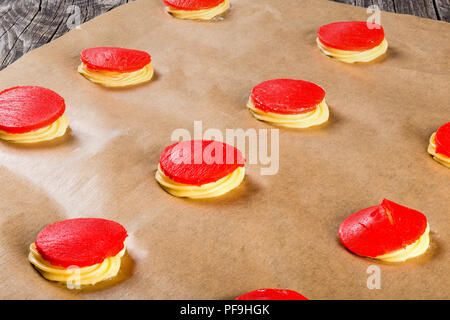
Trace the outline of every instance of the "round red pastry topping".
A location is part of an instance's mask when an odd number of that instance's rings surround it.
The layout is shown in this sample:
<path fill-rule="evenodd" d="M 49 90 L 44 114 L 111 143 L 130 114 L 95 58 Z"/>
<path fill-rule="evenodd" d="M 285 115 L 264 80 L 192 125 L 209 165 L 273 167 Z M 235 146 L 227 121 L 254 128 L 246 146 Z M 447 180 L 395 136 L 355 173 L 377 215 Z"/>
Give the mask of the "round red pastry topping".
<path fill-rule="evenodd" d="M 230 174 L 238 168 L 244 166 L 245 160 L 240 151 L 234 147 L 221 142 L 209 140 L 189 140 L 176 143 L 166 148 L 162 153 L 159 161 L 161 169 L 165 175 L 176 182 L 191 185 L 201 185 L 214 182 Z"/>
<path fill-rule="evenodd" d="M 417 241 L 425 232 L 427 225 L 427 219 L 423 214 L 415 210 L 400 205 L 386 199 L 379 205 L 364 209 L 353 214 L 345 219 L 340 226 L 339 231 L 340 240 L 347 249 L 359 255 L 370 257 L 374 257 L 399 250 Z"/>
<path fill-rule="evenodd" d="M 373 23 L 369 23 L 371 28 L 368 27 L 368 22 L 362 21 L 348 21 L 344 22 L 337 22 L 328 24 L 320 27 L 318 33 L 318 38 L 325 46 L 341 50 L 352 51 L 366 51 L 380 45 L 384 38 L 384 30 L 382 26 Z"/>
<path fill-rule="evenodd" d="M 251 100 L 255 107 L 265 112 L 269 112 L 281 114 L 299 114 L 315 110 L 318 104 L 324 100 L 325 96 L 325 91 L 319 86 L 313 83 L 301 80 L 285 79 L 276 79 L 263 82 L 254 87 L 251 94 Z"/>
<path fill-rule="evenodd" d="M 259 289 L 242 295 L 234 300 L 308 300 L 307 298 L 300 294 L 296 292 L 291 290 L 271 289 Z"/>
<path fill-rule="evenodd" d="M 18 86 L 0 92 L 0 130 L 8 133 L 15 134 L 25 133 L 45 127 L 51 124 L 64 114 L 65 110 L 65 103 L 63 98 L 52 90 L 36 86 Z"/>
<path fill-rule="evenodd" d="M 46 227 L 39 233 L 35 242 L 36 247 L 41 256 L 53 265 L 67 268 L 71 266 L 85 267 L 94 265 L 102 262 L 107 258 L 117 255 L 124 247 L 124 241 L 127 236 L 127 231 L 118 223 L 108 220 L 96 218 L 79 218 L 60 221 L 52 224 Z"/>
<path fill-rule="evenodd" d="M 436 152 L 440 154 L 442 154 L 448 157 L 450 157 L 450 121 L 439 128 L 435 136 Z"/>
<path fill-rule="evenodd" d="M 168 6 L 172 7 L 179 10 L 196 10 L 209 9 L 217 6 L 226 0 L 164 0 L 164 3 Z"/>
<path fill-rule="evenodd" d="M 113 47 L 99 47 L 95 48 L 84 49 L 81 54 L 81 60 L 89 69 L 96 70 L 100 70 L 124 73 L 136 71 L 143 68 L 151 62 L 151 56 L 146 52 L 137 50 Z"/>

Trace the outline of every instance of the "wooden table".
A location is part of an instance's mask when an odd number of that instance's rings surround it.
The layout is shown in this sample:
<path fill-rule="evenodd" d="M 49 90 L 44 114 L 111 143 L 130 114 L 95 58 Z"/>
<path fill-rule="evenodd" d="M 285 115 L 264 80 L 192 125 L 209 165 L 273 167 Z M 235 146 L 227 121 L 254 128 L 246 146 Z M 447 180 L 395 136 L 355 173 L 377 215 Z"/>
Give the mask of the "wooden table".
<path fill-rule="evenodd" d="M 118 6 L 135 0 L 12 0 L 0 0 L 0 70 L 13 62 L 27 52 L 51 41 L 69 31 L 69 27 L 85 22 Z M 375 4 L 382 10 L 400 13 L 411 14 L 422 17 L 450 22 L 450 0 L 331 0 L 333 1 L 366 7 Z M 78 21 L 75 17 L 79 17 Z"/>

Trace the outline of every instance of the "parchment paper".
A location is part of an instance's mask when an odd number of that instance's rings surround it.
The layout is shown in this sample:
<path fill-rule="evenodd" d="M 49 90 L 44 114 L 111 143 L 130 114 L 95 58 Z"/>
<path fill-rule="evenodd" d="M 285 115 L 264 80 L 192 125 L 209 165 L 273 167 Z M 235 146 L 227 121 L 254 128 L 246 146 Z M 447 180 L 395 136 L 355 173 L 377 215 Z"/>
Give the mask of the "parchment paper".
<path fill-rule="evenodd" d="M 388 56 L 380 62 L 361 65 L 347 65 L 325 57 L 315 45 L 317 27 L 330 22 L 348 20 L 365 20 L 368 16 L 364 9 L 323 1 L 232 0 L 233 8 L 222 22 L 210 23 L 176 20 L 164 13 L 162 1 L 139 0 L 121 7 L 91 21 L 53 42 L 28 54 L 0 73 L 1 89 L 19 85 L 40 85 L 54 90 L 65 98 L 71 131 L 64 139 L 41 145 L 26 147 L 0 142 L 0 263 L 0 298 L 59 299 L 231 299 L 250 290 L 267 287 L 297 290 L 311 299 L 394 299 L 449 298 L 450 170 L 432 160 L 426 151 L 430 135 L 441 125 L 449 121 L 450 24 L 383 12 L 381 18 L 390 45 Z M 268 129 L 276 127 L 254 120 L 245 107 L 251 88 L 263 80 L 283 77 L 309 80 L 324 86 L 331 113 L 329 124 L 321 128 L 302 130 L 280 129 L 280 169 L 276 176 L 260 176 L 260 165 L 248 165 L 246 179 L 238 189 L 220 198 L 200 201 L 172 197 L 160 188 L 154 178 L 160 153 L 169 144 L 172 131 L 177 128 L 193 129 L 194 120 L 203 120 L 203 128 L 244 128 Z M 27 261 L 28 247 L 42 228 L 58 220 L 77 217 L 101 217 L 118 221 L 129 230 L 128 253 L 118 278 L 92 290 L 72 291 L 42 278 Z M 431 247 L 423 257 L 400 264 L 385 264 L 353 255 L 340 245 L 337 235 L 338 226 L 344 218 L 361 209 L 380 203 L 383 197 L 424 212 L 431 227 Z M 152 55 L 156 78 L 149 84 L 128 89 L 110 90 L 91 83 L 76 72 L 81 50 L 97 46 L 117 46 L 146 50 Z M 381 290 L 369 290 L 366 284 L 370 264 L 381 268 Z"/>

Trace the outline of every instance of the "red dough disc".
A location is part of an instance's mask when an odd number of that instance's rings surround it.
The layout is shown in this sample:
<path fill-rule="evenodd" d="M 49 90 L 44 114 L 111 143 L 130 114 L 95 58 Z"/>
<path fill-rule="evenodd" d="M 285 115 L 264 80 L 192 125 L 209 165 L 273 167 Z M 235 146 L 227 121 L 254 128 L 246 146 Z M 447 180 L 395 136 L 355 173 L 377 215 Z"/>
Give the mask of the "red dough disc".
<path fill-rule="evenodd" d="M 285 79 L 276 79 L 263 82 L 254 87 L 251 94 L 251 100 L 255 106 L 257 108 L 265 112 L 269 112 L 281 114 L 299 114 L 315 110 L 318 104 L 324 100 L 325 96 L 325 91 L 319 86 L 313 83 L 301 80 Z"/>
<path fill-rule="evenodd" d="M 113 221 L 95 218 L 79 218 L 60 221 L 52 224 L 46 227 L 39 233 L 35 242 L 36 247 L 41 256 L 53 265 L 66 268 L 70 266 L 75 266 L 82 267 L 91 266 L 102 262 L 107 258 L 117 255 L 124 247 L 124 241 L 127 236 L 127 232 L 123 226 Z"/>
<path fill-rule="evenodd" d="M 51 124 L 64 114 L 65 110 L 65 103 L 63 98 L 52 90 L 36 86 L 18 86 L 0 92 L 0 130 L 13 134 L 17 134 L 24 133 L 43 128 Z"/>
<path fill-rule="evenodd" d="M 242 155 L 241 151 L 232 146 L 221 142 L 209 140 L 189 140 L 176 143 L 166 148 L 162 153 L 159 161 L 161 169 L 165 175 L 176 182 L 191 185 L 201 185 L 214 182 L 230 174 L 238 168 L 244 166 L 245 160 Z"/>
<path fill-rule="evenodd" d="M 437 153 L 442 154 L 448 157 L 450 157 L 450 122 L 449 122 L 444 125 L 440 127 L 436 133 L 435 137 L 436 151 Z"/>
<path fill-rule="evenodd" d="M 234 300 L 308 300 L 307 298 L 300 294 L 296 292 L 291 290 L 271 289 L 259 289 L 242 295 Z"/>
<path fill-rule="evenodd" d="M 364 209 L 351 215 L 344 220 L 340 226 L 339 231 L 340 240 L 347 249 L 359 255 L 370 257 L 374 257 L 399 250 L 417 241 L 425 232 L 427 225 L 427 219 L 423 214 L 415 210 L 400 205 L 388 200 L 384 199 L 382 203 L 379 205 Z"/>
<path fill-rule="evenodd" d="M 320 27 L 318 33 L 318 38 L 325 46 L 341 50 L 352 51 L 366 51 L 380 45 L 384 38 L 384 29 L 379 25 L 373 23 L 369 24 L 374 28 L 369 29 L 367 25 L 368 23 L 364 21 L 347 21 L 345 22 L 337 22 L 328 24 Z"/>
<path fill-rule="evenodd" d="M 172 7 L 179 10 L 196 10 L 209 9 L 217 6 L 226 0 L 164 0 L 164 3 L 168 6 Z"/>
<path fill-rule="evenodd" d="M 137 50 L 113 47 L 98 47 L 96 48 L 91 48 L 83 50 L 81 54 L 81 60 L 89 69 L 111 71 L 124 73 L 136 71 L 143 68 L 151 62 L 151 56 L 146 52 Z"/>

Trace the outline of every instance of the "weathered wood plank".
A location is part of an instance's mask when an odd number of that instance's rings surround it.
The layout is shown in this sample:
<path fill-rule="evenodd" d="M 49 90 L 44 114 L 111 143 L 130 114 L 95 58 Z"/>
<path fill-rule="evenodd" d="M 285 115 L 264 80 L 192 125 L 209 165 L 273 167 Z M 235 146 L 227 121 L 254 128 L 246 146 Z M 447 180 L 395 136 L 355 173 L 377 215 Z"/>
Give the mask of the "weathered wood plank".
<path fill-rule="evenodd" d="M 0 70 L 14 61 L 27 52 L 51 41 L 59 37 L 70 30 L 78 22 L 83 23 L 118 6 L 135 0 L 1 0 L 0 5 Z M 444 20 L 450 22 L 450 0 L 331 0 L 335 1 L 365 7 L 375 4 L 382 10 L 393 12 L 412 14 L 422 17 Z M 79 13 L 79 22 L 74 16 Z"/>
<path fill-rule="evenodd" d="M 331 0 L 331 1 L 343 3 L 357 6 L 366 7 L 366 8 L 372 5 L 378 5 L 379 8 L 384 11 L 395 12 L 395 9 L 393 0 Z"/>
<path fill-rule="evenodd" d="M 394 0 L 395 12 L 399 13 L 412 14 L 422 17 L 426 18 L 437 19 L 437 13 L 434 6 L 433 0 L 417 0 L 413 1 L 407 0 Z"/>
<path fill-rule="evenodd" d="M 79 22 L 83 23 L 93 18 L 118 6 L 135 0 L 24 0 L 0 1 L 0 70 L 16 60 L 25 53 L 51 41 L 68 32 L 71 28 L 76 26 L 76 20 L 74 14 L 79 13 Z"/>
<path fill-rule="evenodd" d="M 392 12 L 415 15 L 421 17 L 445 21 L 450 22 L 450 0 L 330 0 L 332 1 L 365 7 L 372 5 L 378 5 L 381 10 Z"/>
<path fill-rule="evenodd" d="M 450 22 L 450 0 L 434 0 L 434 3 L 437 14 L 439 20 Z"/>

